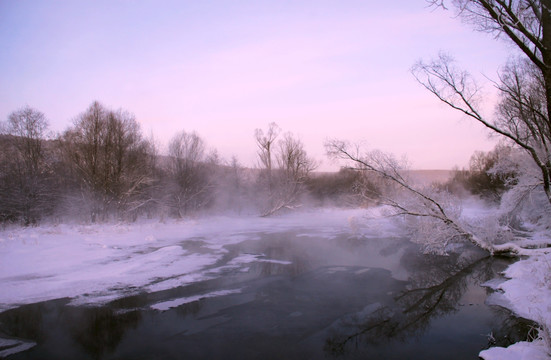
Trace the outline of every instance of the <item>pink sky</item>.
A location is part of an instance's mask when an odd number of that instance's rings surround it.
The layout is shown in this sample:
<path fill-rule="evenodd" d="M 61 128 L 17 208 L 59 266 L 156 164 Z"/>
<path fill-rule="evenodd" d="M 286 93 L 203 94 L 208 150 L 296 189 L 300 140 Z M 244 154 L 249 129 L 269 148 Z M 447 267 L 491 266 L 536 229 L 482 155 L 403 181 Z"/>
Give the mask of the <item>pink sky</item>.
<path fill-rule="evenodd" d="M 134 113 L 145 135 L 152 133 L 163 143 L 180 130 L 195 131 L 226 160 L 235 154 L 243 165 L 253 165 L 255 158 L 254 130 L 274 121 L 282 128 L 300 136 L 310 154 L 322 162 L 321 170 L 336 169 L 324 156 L 323 143 L 326 138 L 338 138 L 365 142 L 368 146 L 408 157 L 414 168 L 443 169 L 466 165 L 473 150 L 490 150 L 495 142 L 483 128 L 442 105 L 415 81 L 409 70 L 417 60 L 434 58 L 440 51 L 447 51 L 486 85 L 489 114 L 492 107 L 492 86 L 484 76 L 496 79 L 496 72 L 512 51 L 511 47 L 487 34 L 474 32 L 451 12 L 426 8 L 425 0 L 375 1 L 122 1 L 0 1 L 0 119 L 6 119 L 9 113 L 27 104 L 44 112 L 49 119 L 52 131 L 61 132 L 95 99 L 112 108 L 123 108 Z"/>

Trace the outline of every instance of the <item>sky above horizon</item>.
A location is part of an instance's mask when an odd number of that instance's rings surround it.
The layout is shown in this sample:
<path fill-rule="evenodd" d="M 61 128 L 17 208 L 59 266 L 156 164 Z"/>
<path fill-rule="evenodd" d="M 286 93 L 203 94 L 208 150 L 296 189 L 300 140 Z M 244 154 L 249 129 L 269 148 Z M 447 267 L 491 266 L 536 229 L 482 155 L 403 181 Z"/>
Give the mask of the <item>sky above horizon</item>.
<path fill-rule="evenodd" d="M 490 80 L 514 51 L 511 46 L 489 34 L 476 32 L 449 11 L 428 8 L 425 0 L 375 1 L 126 1 L 0 1 L 0 120 L 5 120 L 11 112 L 27 105 L 42 111 L 48 117 L 52 132 L 62 132 L 95 100 L 112 109 L 122 108 L 135 114 L 145 136 L 152 134 L 163 145 L 178 131 L 195 131 L 226 160 L 235 155 L 244 166 L 254 166 L 256 152 L 253 131 L 275 121 L 284 131 L 292 132 L 301 138 L 309 155 L 321 161 L 320 171 L 339 168 L 325 157 L 323 145 L 326 139 L 335 138 L 365 143 L 365 147 L 407 156 L 413 169 L 450 169 L 454 166 L 466 166 L 474 150 L 490 150 L 497 140 L 479 125 L 448 108 L 416 82 L 410 71 L 416 60 L 435 58 L 441 50 L 451 54 L 460 66 L 468 70 L 484 84 L 487 97 L 486 107 L 490 115 L 495 97 Z"/>

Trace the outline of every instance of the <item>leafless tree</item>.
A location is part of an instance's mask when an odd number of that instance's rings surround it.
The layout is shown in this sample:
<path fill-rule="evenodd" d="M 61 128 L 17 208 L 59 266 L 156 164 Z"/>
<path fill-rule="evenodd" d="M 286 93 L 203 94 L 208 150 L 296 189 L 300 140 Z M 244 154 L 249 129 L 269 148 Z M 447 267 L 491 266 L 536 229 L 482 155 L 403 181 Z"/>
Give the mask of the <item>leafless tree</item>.
<path fill-rule="evenodd" d="M 4 217 L 11 213 L 17 217 L 21 217 L 25 224 L 35 223 L 43 213 L 49 211 L 53 206 L 53 190 L 51 186 L 50 170 L 47 163 L 44 145 L 48 123 L 43 113 L 26 105 L 25 107 L 11 113 L 3 126 L 4 137 L 2 141 L 1 171 L 0 200 L 3 216 Z"/>
<path fill-rule="evenodd" d="M 168 196 L 166 203 L 169 207 L 174 215 L 181 217 L 191 211 L 195 211 L 206 207 L 212 199 L 213 184 L 211 174 L 212 168 L 209 163 L 215 162 L 214 157 L 208 158 L 206 155 L 206 149 L 204 141 L 195 133 L 189 133 L 182 131 L 174 136 L 169 144 L 169 166 L 168 171 L 169 175 L 167 196 Z"/>
<path fill-rule="evenodd" d="M 98 215 L 104 220 L 111 212 L 121 215 L 128 211 L 134 211 L 148 200 L 142 197 L 144 190 L 151 181 L 151 166 L 150 145 L 142 136 L 139 126 L 132 114 L 121 110 L 116 111 L 108 109 L 98 102 L 93 102 L 87 110 L 76 118 L 74 126 L 66 131 L 61 140 L 66 160 L 70 166 L 81 193 L 92 197 L 91 220 L 96 222 Z"/>
<path fill-rule="evenodd" d="M 290 133 L 285 133 L 278 143 L 278 151 L 276 155 L 276 160 L 278 168 L 277 173 L 277 187 L 274 206 L 270 211 L 273 212 L 285 207 L 289 208 L 297 205 L 301 195 L 305 190 L 305 184 L 309 177 L 311 172 L 317 167 L 317 163 L 311 158 L 307 154 L 301 141 Z"/>
<path fill-rule="evenodd" d="M 273 162 L 276 140 L 281 130 L 276 123 L 273 122 L 269 124 L 266 134 L 262 129 L 255 129 L 255 138 L 258 149 L 258 153 L 259 166 L 262 172 L 261 176 L 265 177 L 268 185 L 269 196 L 272 197 L 273 187 Z"/>
<path fill-rule="evenodd" d="M 301 141 L 289 133 L 285 133 L 281 139 L 276 142 L 280 129 L 275 123 L 271 123 L 266 134 L 258 128 L 255 132 L 255 136 L 259 150 L 260 179 L 261 183 L 265 183 L 267 188 L 267 204 L 263 206 L 262 216 L 268 216 L 284 208 L 292 208 L 299 205 L 300 196 L 305 190 L 305 184 L 310 174 L 317 166 L 316 162 L 308 156 Z"/>
<path fill-rule="evenodd" d="M 450 0 L 429 0 L 433 6 L 445 8 L 448 3 L 454 6 L 460 16 L 475 26 L 478 30 L 491 33 L 509 40 L 520 50 L 521 58 L 512 61 L 502 70 L 499 81 L 495 83 L 501 97 L 494 120 L 483 115 L 480 106 L 482 101 L 478 85 L 467 72 L 458 70 L 449 56 L 441 55 L 437 60 L 427 63 L 420 62 L 413 67 L 413 72 L 418 81 L 439 99 L 450 106 L 482 124 L 494 132 L 508 139 L 521 148 L 528 154 L 539 170 L 541 184 L 549 202 L 551 203 L 551 155 L 549 148 L 551 137 L 551 1 L 547 0 Z"/>
<path fill-rule="evenodd" d="M 41 163 L 44 159 L 43 142 L 45 139 L 48 126 L 48 122 L 43 113 L 28 106 L 26 106 L 10 114 L 6 126 L 6 133 L 12 136 L 13 142 L 18 151 L 20 157 L 27 172 L 38 172 Z"/>

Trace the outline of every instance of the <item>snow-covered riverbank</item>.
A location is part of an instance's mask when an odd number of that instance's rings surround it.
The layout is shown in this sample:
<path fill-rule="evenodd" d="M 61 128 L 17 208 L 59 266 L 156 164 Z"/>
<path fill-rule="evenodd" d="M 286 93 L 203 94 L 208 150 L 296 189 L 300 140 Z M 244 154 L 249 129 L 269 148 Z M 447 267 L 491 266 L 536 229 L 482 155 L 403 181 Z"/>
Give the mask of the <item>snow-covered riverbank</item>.
<path fill-rule="evenodd" d="M 530 230 L 526 239 L 519 241 L 518 245 L 526 248 L 520 249 L 523 258 L 509 266 L 503 274 L 505 281 L 498 280 L 489 282 L 486 286 L 496 291 L 486 300 L 489 304 L 501 306 L 510 310 L 517 316 L 533 321 L 540 325 L 539 329 L 534 329 L 532 339 L 514 344 L 506 348 L 494 347 L 480 353 L 480 357 L 486 360 L 528 360 L 551 359 L 551 339 L 544 340 L 544 333 L 547 328 L 547 336 L 551 327 L 551 250 L 546 245 L 550 243 L 549 232 L 538 230 L 536 226 L 525 224 Z M 473 219 L 489 216 L 498 209 L 485 208 L 476 202 L 466 202 L 463 214 Z M 538 330 L 540 334 L 538 338 Z"/>
<path fill-rule="evenodd" d="M 520 260 L 510 266 L 503 274 L 508 279 L 501 283 L 491 283 L 487 285 L 497 290 L 488 300 L 489 303 L 499 305 L 509 309 L 518 316 L 534 321 L 540 325 L 540 337 L 531 342 L 520 342 L 505 348 L 496 347 L 481 352 L 480 356 L 486 360 L 522 360 L 551 359 L 549 337 L 549 331 L 551 327 L 551 255 L 547 251 L 537 251 L 527 259 Z M 535 330 L 534 336 L 538 335 Z"/>
<path fill-rule="evenodd" d="M 319 210 L 300 214 L 296 213 L 270 218 L 221 216 L 162 223 L 152 221 L 139 224 L 57 225 L 24 228 L 16 227 L 0 230 L 0 312 L 23 305 L 60 298 L 70 298 L 72 304 L 100 304 L 141 292 L 154 292 L 173 288 L 216 277 L 230 265 L 238 267 L 248 263 L 273 260 L 253 254 L 238 256 L 229 264 L 220 265 L 220 261 L 227 253 L 225 246 L 255 239 L 259 232 L 274 232 L 304 228 L 315 229 L 316 236 L 331 237 L 344 232 L 376 237 L 397 236 L 398 229 L 387 219 L 371 219 L 367 224 L 362 218 L 366 211 L 360 210 Z M 511 265 L 504 274 L 508 279 L 503 282 L 491 282 L 486 285 L 498 291 L 488 299 L 489 303 L 506 307 L 519 316 L 536 322 L 549 329 L 551 324 L 551 255 L 544 249 L 533 251 L 532 255 Z M 531 342 L 521 342 L 505 348 L 493 348 L 481 352 L 480 356 L 486 360 L 501 359 L 549 359 L 548 347 L 541 338 Z M 201 242 L 201 251 L 193 250 L 194 242 Z M 544 242 L 543 238 L 534 242 Z"/>

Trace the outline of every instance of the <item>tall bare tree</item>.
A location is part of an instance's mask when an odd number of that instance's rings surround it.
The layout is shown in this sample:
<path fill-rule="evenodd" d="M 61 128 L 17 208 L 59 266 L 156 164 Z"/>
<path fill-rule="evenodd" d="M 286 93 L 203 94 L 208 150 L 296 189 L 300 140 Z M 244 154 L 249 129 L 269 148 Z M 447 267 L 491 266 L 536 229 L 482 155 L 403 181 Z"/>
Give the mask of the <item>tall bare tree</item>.
<path fill-rule="evenodd" d="M 121 215 L 128 209 L 135 209 L 146 200 L 141 198 L 143 191 L 151 181 L 151 159 L 149 155 L 150 146 L 148 142 L 143 138 L 138 124 L 132 114 L 121 110 L 109 110 L 97 101 L 75 119 L 74 126 L 65 132 L 62 139 L 64 154 L 73 171 L 76 180 L 81 190 L 92 197 L 91 220 L 96 221 L 97 217 L 106 218 L 111 212 Z"/>
<path fill-rule="evenodd" d="M 301 141 L 289 133 L 285 133 L 281 139 L 276 141 L 281 129 L 274 123 L 270 123 L 266 133 L 259 129 L 255 130 L 255 138 L 259 149 L 258 154 L 260 170 L 260 183 L 265 185 L 267 192 L 267 204 L 263 205 L 262 214 L 264 217 L 270 215 L 284 208 L 291 208 L 297 206 L 299 201 L 300 195 L 306 190 L 305 183 L 311 173 L 317 166 L 316 162 L 308 156 Z"/>
<path fill-rule="evenodd" d="M 488 118 L 480 109 L 481 99 L 478 85 L 469 74 L 456 68 L 449 56 L 441 55 L 437 60 L 427 63 L 419 62 L 412 70 L 419 82 L 439 99 L 453 108 L 465 114 L 496 133 L 508 139 L 521 148 L 529 155 L 539 170 L 541 186 L 551 204 L 551 153 L 549 149 L 551 138 L 551 0 L 429 0 L 433 6 L 446 8 L 446 4 L 451 4 L 462 18 L 474 25 L 476 29 L 507 39 L 517 47 L 522 57 L 513 60 L 502 70 L 499 81 L 496 85 L 500 93 L 501 99 L 494 119 Z"/>
<path fill-rule="evenodd" d="M 213 181 L 206 153 L 206 147 L 203 139 L 195 133 L 189 133 L 182 131 L 174 136 L 169 144 L 169 176 L 167 190 L 167 199 L 166 203 L 172 211 L 177 217 L 182 217 L 191 211 L 195 211 L 206 207 L 212 199 Z"/>
<path fill-rule="evenodd" d="M 43 142 L 45 138 L 48 126 L 48 122 L 43 113 L 26 105 L 25 107 L 11 113 L 8 118 L 6 125 L 6 133 L 12 136 L 13 143 L 17 149 L 24 166 L 28 172 L 37 172 L 40 164 L 44 159 Z"/>
<path fill-rule="evenodd" d="M 281 130 L 275 122 L 270 123 L 266 132 L 261 129 L 255 129 L 255 138 L 258 149 L 258 156 L 259 166 L 262 172 L 261 176 L 265 177 L 268 184 L 269 195 L 271 196 L 273 191 L 273 165 L 276 140 Z"/>
<path fill-rule="evenodd" d="M 47 165 L 44 144 L 48 126 L 48 122 L 43 113 L 26 105 L 25 107 L 11 113 L 3 126 L 4 137 L 2 141 L 3 154 L 1 160 L 1 174 L 0 195 L 2 211 L 4 217 L 10 213 L 17 217 L 21 217 L 26 225 L 36 222 L 44 212 L 50 211 L 53 206 L 53 190 L 50 186 L 50 171 Z"/>
<path fill-rule="evenodd" d="M 290 133 L 285 133 L 278 143 L 278 151 L 276 155 L 276 160 L 278 168 L 277 174 L 278 178 L 277 208 L 288 207 L 295 205 L 301 195 L 305 190 L 305 184 L 309 177 L 311 172 L 317 167 L 317 162 L 308 156 L 300 139 L 296 138 Z"/>

